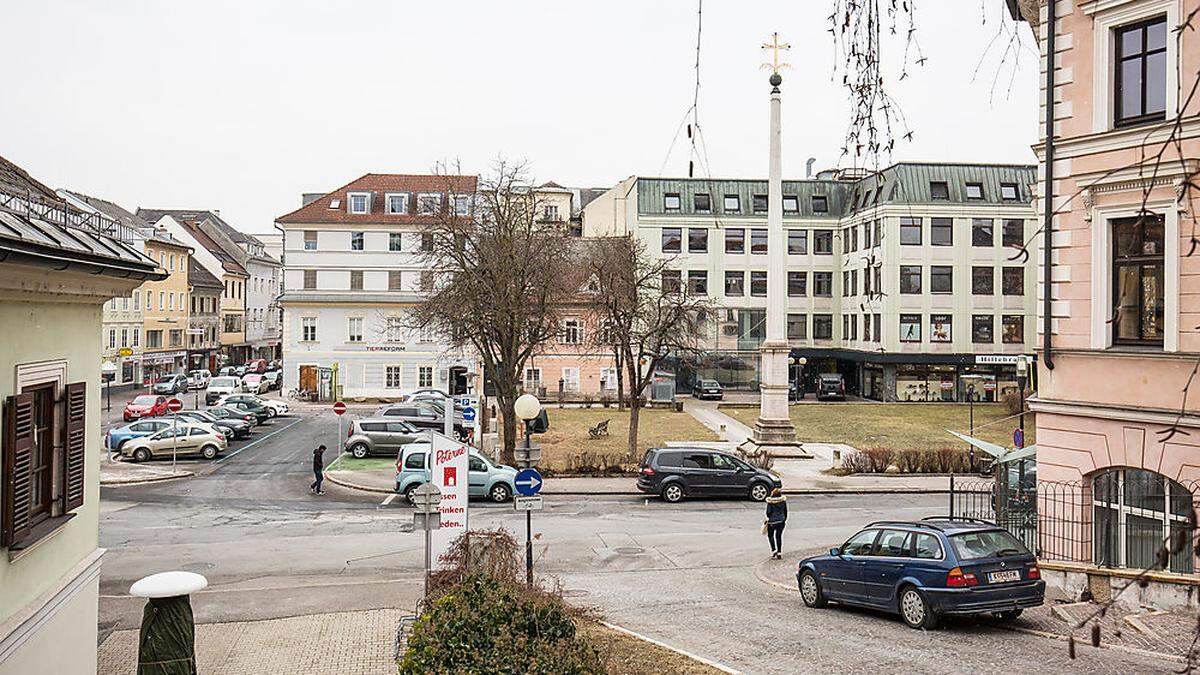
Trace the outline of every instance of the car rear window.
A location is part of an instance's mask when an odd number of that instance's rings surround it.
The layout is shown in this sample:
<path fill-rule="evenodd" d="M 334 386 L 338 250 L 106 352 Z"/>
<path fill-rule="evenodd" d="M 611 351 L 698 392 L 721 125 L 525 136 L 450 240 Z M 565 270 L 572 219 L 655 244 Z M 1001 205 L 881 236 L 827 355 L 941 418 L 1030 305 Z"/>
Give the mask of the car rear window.
<path fill-rule="evenodd" d="M 421 469 L 425 468 L 425 453 L 421 452 L 417 452 L 409 455 L 405 460 L 404 468 L 413 469 Z"/>
<path fill-rule="evenodd" d="M 958 557 L 963 560 L 973 560 L 987 558 L 1023 555 L 1031 555 L 1023 543 L 1004 530 L 988 530 L 984 531 L 970 532 L 951 535 L 949 538 Z"/>
<path fill-rule="evenodd" d="M 237 384 L 237 379 L 230 377 L 219 377 L 211 380 L 210 386 L 218 388 L 225 387 L 235 387 Z"/>

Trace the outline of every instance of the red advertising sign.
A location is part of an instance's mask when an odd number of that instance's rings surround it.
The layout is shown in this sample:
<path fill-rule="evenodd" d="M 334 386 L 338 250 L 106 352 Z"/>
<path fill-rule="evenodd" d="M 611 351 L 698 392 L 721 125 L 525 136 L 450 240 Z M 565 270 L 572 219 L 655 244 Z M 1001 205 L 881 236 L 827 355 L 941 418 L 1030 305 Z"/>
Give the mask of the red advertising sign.
<path fill-rule="evenodd" d="M 988 392 L 992 392 L 996 390 L 996 383 L 993 381 L 988 381 L 984 383 L 984 390 Z"/>
<path fill-rule="evenodd" d="M 338 400 L 333 406 L 333 412 L 338 415 L 343 415 L 346 411 L 346 406 L 344 402 Z"/>
<path fill-rule="evenodd" d="M 183 405 L 181 401 L 177 398 L 173 398 L 167 402 L 167 409 L 173 413 L 178 412 L 183 409 Z"/>

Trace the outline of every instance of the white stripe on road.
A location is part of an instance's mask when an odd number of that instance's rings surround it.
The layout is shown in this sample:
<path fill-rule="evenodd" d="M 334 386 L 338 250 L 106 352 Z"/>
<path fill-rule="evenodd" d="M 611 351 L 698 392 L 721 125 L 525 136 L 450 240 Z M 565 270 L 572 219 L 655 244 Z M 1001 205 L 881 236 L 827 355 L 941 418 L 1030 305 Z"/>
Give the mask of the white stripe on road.
<path fill-rule="evenodd" d="M 391 494 L 385 498 L 381 504 L 381 506 L 387 506 L 399 495 L 395 494 Z"/>
<path fill-rule="evenodd" d="M 275 430 L 268 434 L 249 443 L 232 453 L 222 456 L 216 460 L 219 463 L 235 456 L 241 452 L 269 438 L 274 435 L 283 431 L 301 422 L 303 419 L 296 419 L 291 423 L 284 427 Z"/>

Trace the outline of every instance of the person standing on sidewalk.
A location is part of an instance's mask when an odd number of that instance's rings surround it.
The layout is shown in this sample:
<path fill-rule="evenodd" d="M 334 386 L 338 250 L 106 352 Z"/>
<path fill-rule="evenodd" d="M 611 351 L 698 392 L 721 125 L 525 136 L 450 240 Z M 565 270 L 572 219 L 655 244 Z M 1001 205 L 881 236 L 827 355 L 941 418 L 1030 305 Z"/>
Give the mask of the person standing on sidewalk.
<path fill-rule="evenodd" d="M 322 488 L 324 463 L 323 462 L 323 454 L 327 447 L 322 444 L 313 450 L 313 464 L 312 466 L 315 479 L 310 486 L 310 493 L 320 495 L 324 494 Z"/>
<path fill-rule="evenodd" d="M 780 488 L 775 488 L 766 501 L 766 510 L 765 529 L 772 552 L 772 559 L 781 559 L 782 547 L 782 534 L 787 520 L 787 508 L 786 497 L 782 495 Z"/>

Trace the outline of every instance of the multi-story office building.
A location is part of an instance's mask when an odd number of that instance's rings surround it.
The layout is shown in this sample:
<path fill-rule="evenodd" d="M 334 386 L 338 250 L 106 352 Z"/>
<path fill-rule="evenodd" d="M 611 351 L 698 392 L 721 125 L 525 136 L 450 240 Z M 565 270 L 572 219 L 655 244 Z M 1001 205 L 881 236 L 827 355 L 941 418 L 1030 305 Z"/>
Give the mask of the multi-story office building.
<path fill-rule="evenodd" d="M 758 346 L 765 337 L 768 257 L 787 256 L 787 329 L 795 360 L 805 357 L 808 365 L 792 373 L 810 391 L 819 373 L 841 372 L 849 392 L 880 400 L 962 400 L 968 391 L 959 378 L 968 371 L 985 378 L 974 387 L 977 398 L 990 401 L 1015 386 L 1015 357 L 1033 351 L 1035 250 L 1025 255 L 1022 248 L 1034 230 L 1030 187 L 1036 175 L 1032 166 L 900 163 L 876 173 L 822 172 L 816 178 L 783 182 L 783 206 L 787 238 L 785 251 L 768 251 L 766 222 L 767 184 L 765 180 L 684 179 L 631 177 L 593 201 L 583 212 L 584 237 L 632 234 L 642 239 L 650 253 L 672 258 L 675 271 L 664 281 L 713 298 L 716 309 L 706 354 L 681 360 L 679 372 L 682 385 L 698 377 L 717 379 L 727 386 L 754 388 L 758 383 Z"/>
<path fill-rule="evenodd" d="M 406 316 L 433 278 L 427 254 L 433 238 L 424 228 L 440 209 L 452 208 L 469 215 L 476 187 L 475 176 L 368 174 L 330 192 L 304 195 L 302 207 L 275 220 L 284 237 L 283 330 L 285 387 L 319 392 L 322 396 L 385 397 L 423 387 L 449 388 L 454 393 L 465 393 L 472 373 L 478 372 L 475 359 L 431 333 L 411 330 Z"/>

